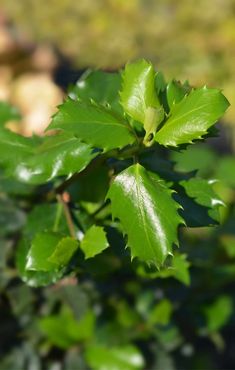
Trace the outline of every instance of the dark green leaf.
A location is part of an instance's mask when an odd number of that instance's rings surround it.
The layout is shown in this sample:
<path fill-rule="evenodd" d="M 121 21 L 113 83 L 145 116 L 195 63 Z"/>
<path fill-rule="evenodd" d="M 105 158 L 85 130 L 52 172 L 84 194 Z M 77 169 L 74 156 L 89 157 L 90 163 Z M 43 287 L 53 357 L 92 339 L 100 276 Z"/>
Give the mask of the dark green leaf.
<path fill-rule="evenodd" d="M 166 187 L 165 183 L 154 174 L 145 170 L 141 165 L 137 164 L 128 168 L 116 176 L 106 197 L 111 199 L 112 215 L 120 219 L 123 228 L 128 237 L 128 245 L 131 249 L 132 258 L 136 256 L 149 264 L 153 263 L 157 266 L 162 265 L 167 256 L 172 253 L 172 247 L 173 243 L 178 244 L 177 233 L 177 228 L 179 224 L 183 222 L 178 213 L 179 205 L 172 199 L 170 190 Z"/>
<path fill-rule="evenodd" d="M 125 121 L 122 117 L 114 113 L 109 109 L 102 106 L 91 103 L 87 103 L 76 101 L 69 99 L 59 107 L 59 111 L 53 118 L 51 123 L 47 129 L 61 129 L 71 133 L 78 137 L 81 140 L 91 145 L 91 146 L 100 148 L 105 151 L 126 146 L 133 143 L 135 141 L 135 137 L 131 130 L 130 126 Z"/>
<path fill-rule="evenodd" d="M 14 175 L 20 180 L 28 183 L 35 184 L 44 183 L 53 179 L 57 176 L 69 176 L 84 169 L 98 153 L 92 152 L 92 148 L 71 135 L 66 133 L 60 133 L 60 134 L 43 138 L 43 143 L 35 148 L 34 154 L 27 157 L 18 164 L 14 170 Z"/>

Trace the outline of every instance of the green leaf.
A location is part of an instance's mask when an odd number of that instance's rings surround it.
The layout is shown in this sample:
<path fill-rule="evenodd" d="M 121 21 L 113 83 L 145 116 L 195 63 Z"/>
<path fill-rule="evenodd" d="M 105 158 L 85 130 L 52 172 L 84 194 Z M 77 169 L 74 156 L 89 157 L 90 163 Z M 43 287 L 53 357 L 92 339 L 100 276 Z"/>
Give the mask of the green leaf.
<path fill-rule="evenodd" d="M 163 126 L 157 133 L 155 136 L 155 140 L 162 145 L 175 147 L 181 144 L 191 143 L 194 139 L 201 139 L 203 135 L 207 134 L 208 129 L 224 114 L 229 105 L 227 100 L 219 90 L 215 89 L 209 89 L 204 87 L 199 89 L 193 90 L 182 100 L 177 104 L 173 106 L 168 119 Z"/>
<path fill-rule="evenodd" d="M 54 283 L 60 279 L 61 279 L 65 272 L 63 269 L 48 271 L 32 271 L 26 270 L 26 263 L 28 262 L 27 258 L 29 250 L 30 250 L 31 244 L 26 238 L 22 238 L 20 242 L 17 247 L 16 256 L 16 266 L 23 281 L 30 286 L 35 287 L 45 286 Z"/>
<path fill-rule="evenodd" d="M 164 117 L 164 111 L 159 101 L 155 87 L 155 81 L 156 73 L 152 64 L 144 60 L 141 60 L 134 63 L 127 64 L 122 75 L 123 80 L 122 89 L 120 93 L 121 103 L 125 112 L 129 114 L 134 120 L 141 122 L 144 126 L 146 133 L 146 140 L 150 135 L 155 133 L 157 127 Z"/>
<path fill-rule="evenodd" d="M 83 77 L 79 80 L 71 91 L 69 96 L 74 99 L 80 99 L 84 101 L 88 101 L 92 100 L 100 104 L 105 105 L 110 104 L 113 109 L 119 112 L 123 112 L 122 108 L 119 102 L 119 93 L 121 86 L 121 75 L 118 73 L 112 73 L 101 71 L 93 71 L 83 78 Z"/>
<path fill-rule="evenodd" d="M 54 129 L 60 129 L 73 134 L 81 140 L 91 145 L 91 146 L 100 148 L 106 151 L 116 148 L 121 148 L 133 143 L 135 141 L 135 137 L 131 130 L 130 126 L 125 121 L 123 118 L 109 109 L 97 104 L 74 101 L 69 99 L 60 106 L 57 114 L 53 117 L 52 121 L 47 130 Z"/>
<path fill-rule="evenodd" d="M 89 258 L 93 257 L 98 254 L 100 253 L 109 246 L 109 244 L 106 238 L 106 235 L 102 227 L 101 227 L 94 225 L 92 227 L 88 229 L 84 237 L 81 242 L 80 246 L 84 253 L 86 259 Z"/>
<path fill-rule="evenodd" d="M 235 235 L 231 234 L 224 234 L 226 235 L 222 235 L 220 239 L 221 243 L 226 251 L 227 255 L 231 258 L 234 258 L 235 256 Z"/>
<path fill-rule="evenodd" d="M 92 336 L 94 329 L 95 318 L 93 312 L 89 310 L 82 316 L 80 320 L 76 320 L 70 308 L 66 306 L 63 306 L 62 312 L 56 315 L 52 315 L 39 320 L 39 326 L 41 330 L 51 343 L 58 347 L 65 349 L 68 348 L 81 341 L 86 341 Z"/>
<path fill-rule="evenodd" d="M 14 107 L 10 105 L 6 102 L 1 101 L 0 104 L 0 125 L 4 125 L 7 122 L 11 120 L 16 120 L 20 119 L 20 115 L 18 110 Z"/>
<path fill-rule="evenodd" d="M 149 264 L 153 263 L 158 267 L 162 265 L 167 256 L 172 253 L 172 243 L 178 244 L 177 235 L 177 228 L 179 224 L 184 222 L 178 214 L 179 205 L 171 197 L 172 191 L 168 189 L 163 180 L 159 180 L 158 176 L 145 170 L 141 165 L 137 164 L 131 166 L 116 176 L 111 186 L 107 196 L 111 200 L 112 216 L 120 219 L 123 228 L 128 237 L 128 245 L 131 249 L 132 258 L 136 256 Z"/>
<path fill-rule="evenodd" d="M 34 149 L 34 154 L 22 159 L 13 171 L 14 176 L 21 181 L 33 184 L 41 184 L 50 181 L 58 176 L 69 176 L 84 169 L 98 153 L 94 153 L 91 147 L 69 134 L 65 133 L 61 133 L 57 135 L 46 137 L 43 139 L 43 143 Z"/>
<path fill-rule="evenodd" d="M 231 297 L 224 295 L 219 297 L 216 301 L 206 307 L 205 306 L 204 312 L 206 317 L 207 325 L 208 330 L 212 332 L 221 329 L 228 321 L 233 311 L 233 303 Z"/>
<path fill-rule="evenodd" d="M 169 323 L 173 309 L 171 302 L 167 299 L 163 299 L 151 310 L 150 310 L 148 318 L 148 322 L 152 325 L 160 324 L 161 325 L 166 325 Z"/>
<path fill-rule="evenodd" d="M 32 155 L 34 151 L 34 147 L 35 143 L 33 139 L 24 137 L 1 127 L 0 132 L 0 163 L 12 166 L 13 167 L 25 158 Z"/>
<path fill-rule="evenodd" d="M 196 203 L 203 206 L 208 208 L 208 215 L 216 221 L 220 220 L 219 208 L 225 204 L 223 202 L 214 191 L 212 185 L 215 182 L 211 180 L 206 180 L 198 178 L 192 178 L 186 181 L 184 180 L 179 183 L 184 187 L 184 188 L 188 196 L 194 199 Z"/>
<path fill-rule="evenodd" d="M 36 235 L 32 242 L 31 247 L 27 255 L 27 259 L 26 270 L 35 271 L 52 271 L 57 270 L 62 267 L 67 265 L 78 246 L 77 241 L 70 237 L 61 237 L 61 235 L 57 233 L 51 232 L 44 232 Z"/>
<path fill-rule="evenodd" d="M 70 237 L 65 237 L 60 240 L 55 249 L 49 258 L 48 257 L 48 262 L 50 262 L 58 266 L 59 267 L 66 266 L 69 262 L 78 247 L 78 242 L 74 239 Z"/>
<path fill-rule="evenodd" d="M 234 177 L 235 169 L 235 160 L 234 155 L 230 155 L 232 156 L 226 156 L 221 158 L 221 159 L 216 167 L 215 175 L 216 179 L 219 179 L 220 181 L 233 188 L 235 188 L 235 175 Z"/>
<path fill-rule="evenodd" d="M 101 345 L 96 345 L 90 345 L 86 350 L 85 355 L 88 365 L 94 370 L 102 370 L 106 369 L 111 370 L 142 370 L 145 366 L 143 357 L 137 348 L 131 345 L 122 346 L 118 347 L 108 347 Z"/>
<path fill-rule="evenodd" d="M 189 86 L 185 84 L 183 85 L 179 82 L 175 80 L 172 80 L 167 86 L 166 90 L 167 96 L 167 100 L 169 108 L 172 109 L 174 105 L 180 102 L 186 94 L 190 91 L 190 87 Z"/>

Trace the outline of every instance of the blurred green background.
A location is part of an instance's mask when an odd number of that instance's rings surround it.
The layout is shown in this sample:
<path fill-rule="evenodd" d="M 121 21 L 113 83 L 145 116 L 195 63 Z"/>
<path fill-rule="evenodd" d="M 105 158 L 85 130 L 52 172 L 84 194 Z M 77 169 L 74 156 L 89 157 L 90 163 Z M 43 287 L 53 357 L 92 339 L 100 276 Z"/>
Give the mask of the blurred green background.
<path fill-rule="evenodd" d="M 16 243 L 21 233 L 31 234 L 40 225 L 39 220 L 50 223 L 54 218 L 54 205 L 34 204 L 41 191 L 7 179 L 0 168 L 0 301 L 1 323 L 0 350 L 0 370 L 104 370 L 117 370 L 235 369 L 235 317 L 234 313 L 235 261 L 235 126 L 235 0 L 78 0 L 0 0 L 0 100 L 9 101 L 19 108 L 22 116 L 22 124 L 9 123 L 11 128 L 26 135 L 36 132 L 40 134 L 47 125 L 51 115 L 64 96 L 63 88 L 74 82 L 83 70 L 90 67 L 116 70 L 129 60 L 141 57 L 150 59 L 167 78 L 188 79 L 192 85 L 206 85 L 223 89 L 231 104 L 220 130 L 220 138 L 211 140 L 208 146 L 198 143 L 182 153 L 170 152 L 169 156 L 179 172 L 199 170 L 197 175 L 203 178 L 218 178 L 215 188 L 227 206 L 221 213 L 222 225 L 218 228 L 197 228 L 182 232 L 180 252 L 187 254 L 175 261 L 181 266 L 181 272 L 166 276 L 162 279 L 141 267 L 133 265 L 119 249 L 123 242 L 119 235 L 111 236 L 117 247 L 115 251 L 101 254 L 95 262 L 82 266 L 79 277 L 72 275 L 52 286 L 44 288 L 30 288 L 19 277 L 26 279 L 15 262 Z M 85 185 L 92 195 L 94 188 L 89 179 Z"/>

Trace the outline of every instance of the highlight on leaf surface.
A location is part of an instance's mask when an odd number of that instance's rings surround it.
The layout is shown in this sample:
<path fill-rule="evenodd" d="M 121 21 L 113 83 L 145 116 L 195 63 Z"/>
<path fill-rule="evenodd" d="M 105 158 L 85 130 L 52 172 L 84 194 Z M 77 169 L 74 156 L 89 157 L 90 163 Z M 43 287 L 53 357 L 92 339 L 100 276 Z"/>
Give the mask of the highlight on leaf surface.
<path fill-rule="evenodd" d="M 132 257 L 137 257 L 149 264 L 153 264 L 159 267 L 163 264 L 167 256 L 172 254 L 172 248 L 173 244 L 178 245 L 177 229 L 179 225 L 185 223 L 178 213 L 179 205 L 172 197 L 172 191 L 166 186 L 165 182 L 153 173 L 146 170 L 139 164 L 135 164 L 118 174 L 111 185 L 107 196 L 111 201 L 112 216 L 118 218 L 128 238 L 127 244 L 130 248 Z"/>

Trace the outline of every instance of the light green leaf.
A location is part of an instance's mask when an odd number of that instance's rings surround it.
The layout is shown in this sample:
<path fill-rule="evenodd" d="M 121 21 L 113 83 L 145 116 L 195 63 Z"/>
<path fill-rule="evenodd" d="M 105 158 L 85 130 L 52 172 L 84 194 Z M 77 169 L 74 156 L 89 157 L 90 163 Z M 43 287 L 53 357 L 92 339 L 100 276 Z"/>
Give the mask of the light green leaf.
<path fill-rule="evenodd" d="M 45 231 L 37 234 L 36 235 L 33 240 L 30 248 L 27 255 L 27 259 L 26 270 L 35 271 L 51 271 L 58 270 L 67 264 L 76 250 L 78 246 L 77 241 L 70 237 L 63 237 L 59 234 L 54 232 Z"/>
<path fill-rule="evenodd" d="M 208 214 L 214 221 L 219 221 L 220 217 L 219 212 L 219 208 L 225 204 L 223 202 L 214 191 L 212 186 L 215 181 L 196 178 L 192 178 L 186 181 L 184 180 L 179 183 L 184 187 L 184 188 L 188 196 L 194 199 L 196 203 L 203 206 L 208 208 Z"/>
<path fill-rule="evenodd" d="M 28 285 L 33 287 L 37 287 L 44 286 L 54 283 L 60 279 L 61 279 L 64 274 L 64 269 L 55 270 L 47 271 L 36 271 L 26 270 L 27 256 L 31 246 L 31 244 L 26 238 L 22 238 L 20 242 L 17 247 L 16 258 L 16 265 L 20 276 L 23 281 Z"/>
<path fill-rule="evenodd" d="M 204 312 L 206 317 L 207 325 L 208 330 L 212 332 L 221 329 L 228 321 L 233 311 L 233 303 L 231 297 L 227 296 L 228 295 L 224 295 L 219 297 L 216 301 L 206 307 L 205 306 Z"/>
<path fill-rule="evenodd" d="M 61 348 L 68 348 L 80 341 L 84 341 L 90 338 L 93 334 L 94 329 L 95 317 L 93 312 L 89 310 L 82 316 L 80 320 L 76 320 L 70 308 L 64 305 L 61 313 L 49 316 L 48 316 L 39 320 L 39 327 L 43 333 L 48 338 L 49 342 Z"/>
<path fill-rule="evenodd" d="M 50 232 L 37 233 L 32 242 L 31 247 L 27 255 L 27 260 L 26 269 L 36 271 L 49 271 L 54 270 L 56 266 L 47 259 L 52 255 L 58 244 L 61 239 L 61 235 L 56 233 Z"/>
<path fill-rule="evenodd" d="M 140 60 L 134 63 L 127 64 L 122 75 L 123 80 L 122 89 L 120 93 L 121 103 L 125 112 L 129 114 L 134 120 L 141 122 L 144 126 L 146 133 L 146 139 L 155 132 L 158 125 L 164 118 L 164 111 L 160 103 L 156 92 L 155 81 L 156 73 L 152 64 L 144 60 Z"/>
<path fill-rule="evenodd" d="M 137 164 L 131 166 L 116 176 L 111 186 L 107 196 L 111 200 L 112 216 L 120 219 L 123 228 L 128 237 L 128 245 L 131 249 L 132 258 L 138 257 L 149 264 L 154 264 L 158 267 L 162 265 L 167 256 L 172 253 L 172 243 L 178 244 L 177 233 L 177 228 L 179 224 L 184 222 L 178 214 L 179 205 L 171 197 L 172 191 L 168 189 L 163 180 L 159 180 L 158 176 L 145 170 L 141 165 Z"/>
<path fill-rule="evenodd" d="M 42 144 L 34 148 L 34 154 L 24 158 L 14 169 L 13 173 L 16 178 L 21 181 L 33 184 L 38 184 L 50 181 L 58 176 L 69 176 L 84 169 L 98 153 L 95 153 L 90 146 L 82 142 L 70 134 L 64 133 L 60 133 L 60 134 L 43 138 Z"/>
<path fill-rule="evenodd" d="M 101 227 L 94 225 L 90 228 L 89 228 L 81 242 L 80 246 L 84 253 L 86 259 L 89 258 L 93 257 L 98 254 L 100 253 L 109 246 L 109 244 L 106 238 L 106 235 L 102 227 Z"/>
<path fill-rule="evenodd" d="M 66 266 L 77 249 L 78 247 L 78 242 L 74 239 L 70 237 L 63 237 L 59 242 L 51 255 L 48 259 L 48 262 L 51 262 L 59 267 Z"/>
<path fill-rule="evenodd" d="M 173 309 L 171 302 L 167 299 L 163 299 L 157 304 L 155 306 L 152 310 L 150 310 L 148 317 L 148 322 L 152 325 L 160 324 L 162 325 L 166 325 L 169 323 Z"/>
<path fill-rule="evenodd" d="M 100 148 L 106 151 L 116 148 L 121 148 L 133 143 L 135 141 L 135 137 L 131 130 L 130 126 L 128 124 L 122 117 L 101 105 L 76 101 L 69 99 L 59 107 L 59 110 L 53 118 L 51 123 L 47 129 L 60 129 L 73 134 L 81 140 L 91 145 L 91 146 Z"/>
<path fill-rule="evenodd" d="M 131 345 L 128 345 L 116 347 L 108 347 L 101 345 L 91 345 L 87 347 L 85 355 L 88 365 L 94 370 L 142 370 L 144 367 L 144 359 L 143 357 L 137 348 Z"/>
<path fill-rule="evenodd" d="M 119 112 L 123 112 L 122 108 L 119 102 L 119 93 L 121 86 L 121 75 L 118 73 L 113 73 L 101 71 L 91 71 L 87 76 L 83 77 L 79 80 L 71 91 L 69 96 L 74 99 L 80 99 L 84 101 L 90 101 L 91 99 L 98 103 L 103 105 L 110 104 L 113 109 Z"/>
<path fill-rule="evenodd" d="M 177 104 L 172 107 L 169 118 L 155 136 L 155 140 L 162 145 L 175 147 L 181 144 L 191 143 L 194 139 L 201 139 L 203 135 L 207 134 L 208 129 L 224 114 L 229 105 L 228 101 L 220 91 L 216 89 L 209 89 L 204 87 L 199 89 L 193 90 L 182 100 Z"/>

